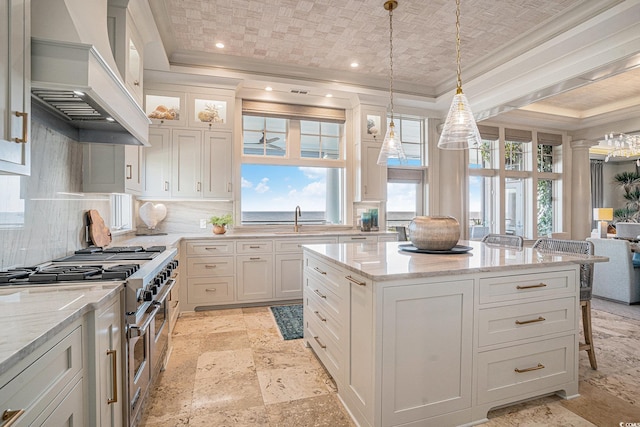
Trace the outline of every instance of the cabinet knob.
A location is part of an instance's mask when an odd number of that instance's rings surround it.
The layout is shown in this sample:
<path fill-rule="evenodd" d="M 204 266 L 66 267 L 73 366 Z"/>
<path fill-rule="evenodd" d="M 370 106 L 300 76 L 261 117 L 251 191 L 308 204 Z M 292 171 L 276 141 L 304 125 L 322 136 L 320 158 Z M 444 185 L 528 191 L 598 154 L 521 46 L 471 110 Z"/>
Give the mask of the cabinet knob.
<path fill-rule="evenodd" d="M 134 86 L 140 86 L 140 82 L 137 80 L 133 82 Z"/>

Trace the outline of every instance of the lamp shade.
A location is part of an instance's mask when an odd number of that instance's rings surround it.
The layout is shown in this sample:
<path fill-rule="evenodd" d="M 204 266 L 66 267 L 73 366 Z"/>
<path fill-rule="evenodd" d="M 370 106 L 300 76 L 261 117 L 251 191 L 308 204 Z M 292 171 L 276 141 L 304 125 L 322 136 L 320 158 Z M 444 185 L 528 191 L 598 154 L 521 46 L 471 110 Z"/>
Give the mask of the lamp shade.
<path fill-rule="evenodd" d="M 594 208 L 593 211 L 593 219 L 597 221 L 609 221 L 613 220 L 613 208 Z"/>
<path fill-rule="evenodd" d="M 470 107 L 465 95 L 459 90 L 454 97 L 441 134 L 438 144 L 438 148 L 442 149 L 461 150 L 467 149 L 472 146 L 481 146 L 481 137 Z"/>
<path fill-rule="evenodd" d="M 397 158 L 402 165 L 406 160 L 406 156 L 403 149 L 401 141 L 395 131 L 395 126 L 392 120 L 389 125 L 384 139 L 381 148 L 377 162 L 378 165 L 386 167 L 388 158 Z"/>

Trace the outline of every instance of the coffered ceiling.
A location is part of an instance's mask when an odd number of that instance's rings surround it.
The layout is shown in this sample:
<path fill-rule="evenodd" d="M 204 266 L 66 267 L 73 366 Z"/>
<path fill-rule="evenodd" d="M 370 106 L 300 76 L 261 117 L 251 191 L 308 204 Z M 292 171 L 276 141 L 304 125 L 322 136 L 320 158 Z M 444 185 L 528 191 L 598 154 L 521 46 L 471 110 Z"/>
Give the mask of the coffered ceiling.
<path fill-rule="evenodd" d="M 463 86 L 480 118 L 489 118 L 516 109 L 517 115 L 542 114 L 558 121 L 557 127 L 576 128 L 585 120 L 640 105 L 640 36 L 629 36 L 623 32 L 635 30 L 638 19 L 626 16 L 640 11 L 635 0 L 461 0 L 462 68 Z M 261 88 L 271 81 L 284 91 L 295 85 L 303 85 L 323 94 L 331 89 L 352 93 L 383 95 L 389 89 L 389 17 L 382 0 L 154 0 L 149 2 L 171 66 L 205 68 L 220 76 L 241 78 L 245 87 Z M 394 12 L 394 91 L 400 98 L 421 100 L 434 111 L 444 112 L 455 88 L 455 2 L 451 0 L 398 0 L 399 6 Z M 613 41 L 621 46 L 613 54 L 598 44 Z M 360 64 L 356 69 L 349 66 L 353 62 Z M 224 48 L 217 48 L 215 43 L 224 43 Z"/>

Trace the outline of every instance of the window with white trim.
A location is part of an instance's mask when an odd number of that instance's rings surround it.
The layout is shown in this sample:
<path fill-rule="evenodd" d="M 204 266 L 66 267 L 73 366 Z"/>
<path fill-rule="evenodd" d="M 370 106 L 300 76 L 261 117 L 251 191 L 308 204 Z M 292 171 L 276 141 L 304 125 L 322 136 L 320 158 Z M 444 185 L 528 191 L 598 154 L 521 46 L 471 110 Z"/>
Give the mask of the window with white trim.
<path fill-rule="evenodd" d="M 241 166 L 241 221 L 243 225 L 260 224 L 293 224 L 295 206 L 300 206 L 302 214 L 297 220 L 299 224 L 308 225 L 345 224 L 345 142 L 344 128 L 345 110 L 251 101 L 243 101 L 243 140 Z"/>

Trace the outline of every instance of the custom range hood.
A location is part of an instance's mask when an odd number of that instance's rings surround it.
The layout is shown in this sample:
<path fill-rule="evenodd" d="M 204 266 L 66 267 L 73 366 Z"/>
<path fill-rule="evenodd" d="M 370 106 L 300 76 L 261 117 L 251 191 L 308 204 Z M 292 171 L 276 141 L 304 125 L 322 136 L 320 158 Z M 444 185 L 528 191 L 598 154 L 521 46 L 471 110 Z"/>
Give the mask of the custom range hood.
<path fill-rule="evenodd" d="M 32 22 L 31 67 L 32 106 L 36 110 L 48 111 L 47 121 L 57 124 L 67 135 L 80 142 L 138 145 L 148 146 L 148 132 L 150 121 L 123 83 L 111 50 L 107 28 L 107 0 L 31 0 L 31 16 Z"/>

